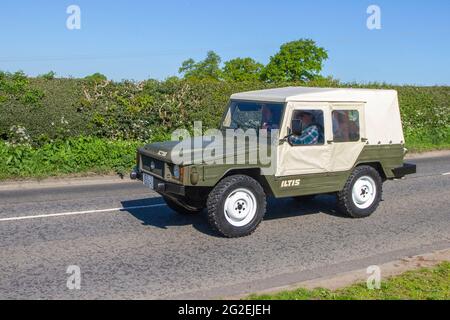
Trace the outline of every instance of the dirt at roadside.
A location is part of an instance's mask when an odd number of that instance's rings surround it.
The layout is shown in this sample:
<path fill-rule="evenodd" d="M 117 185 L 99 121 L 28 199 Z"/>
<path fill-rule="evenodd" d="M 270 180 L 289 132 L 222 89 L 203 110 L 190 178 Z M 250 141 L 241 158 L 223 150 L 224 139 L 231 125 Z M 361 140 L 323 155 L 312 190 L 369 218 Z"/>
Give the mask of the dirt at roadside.
<path fill-rule="evenodd" d="M 421 153 L 410 153 L 406 155 L 405 159 L 413 159 L 430 158 L 441 157 L 450 156 L 450 150 L 435 150 L 437 151 L 432 151 Z"/>

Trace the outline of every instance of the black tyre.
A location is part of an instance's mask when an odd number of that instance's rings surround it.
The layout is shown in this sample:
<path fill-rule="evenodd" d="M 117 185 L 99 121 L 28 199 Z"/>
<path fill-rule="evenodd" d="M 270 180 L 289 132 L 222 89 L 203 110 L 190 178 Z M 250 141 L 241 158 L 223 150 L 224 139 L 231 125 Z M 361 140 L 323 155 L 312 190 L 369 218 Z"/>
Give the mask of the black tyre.
<path fill-rule="evenodd" d="M 209 195 L 207 201 L 207 210 L 208 220 L 213 229 L 222 235 L 229 238 L 234 238 L 247 236 L 253 233 L 262 221 L 266 211 L 266 196 L 264 191 L 260 184 L 254 179 L 248 176 L 242 175 L 234 175 L 226 178 L 219 182 Z"/>
<path fill-rule="evenodd" d="M 354 169 L 354 170 L 348 179 L 342 191 L 339 192 L 337 196 L 338 200 L 338 207 L 341 212 L 353 218 L 364 218 L 370 216 L 377 209 L 382 198 L 382 187 L 383 181 L 376 169 L 370 166 L 361 166 Z"/>
<path fill-rule="evenodd" d="M 163 197 L 168 207 L 174 211 L 180 214 L 185 215 L 189 215 L 198 214 L 202 212 L 203 208 L 201 208 L 193 207 L 186 203 L 181 200 L 169 198 L 167 197 Z"/>

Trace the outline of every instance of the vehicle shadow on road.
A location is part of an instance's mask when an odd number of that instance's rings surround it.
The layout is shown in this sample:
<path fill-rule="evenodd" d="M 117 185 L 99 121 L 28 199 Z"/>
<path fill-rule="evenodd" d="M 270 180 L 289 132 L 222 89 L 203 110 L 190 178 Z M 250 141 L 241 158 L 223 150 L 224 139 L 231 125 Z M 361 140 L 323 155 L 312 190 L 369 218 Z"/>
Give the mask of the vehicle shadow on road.
<path fill-rule="evenodd" d="M 121 211 L 127 212 L 142 222 L 142 225 L 151 226 L 158 228 L 165 229 L 171 227 L 191 225 L 196 229 L 201 232 L 208 235 L 217 237 L 218 235 L 209 227 L 204 214 L 182 215 L 175 212 L 166 206 L 158 206 L 165 203 L 161 197 L 156 197 L 154 198 L 149 198 L 125 201 L 121 202 L 124 209 Z M 135 207 L 152 206 L 156 207 L 140 208 Z"/>
<path fill-rule="evenodd" d="M 270 220 L 294 217 L 298 217 L 316 214 L 325 214 L 341 218 L 348 218 L 337 211 L 336 197 L 331 195 L 320 195 L 311 200 L 302 202 L 291 198 L 281 199 L 268 199 L 267 212 L 264 220 Z"/>
<path fill-rule="evenodd" d="M 163 199 L 159 197 L 149 198 L 125 201 L 122 201 L 123 211 L 127 212 L 142 222 L 143 225 L 166 229 L 170 227 L 191 225 L 197 230 L 212 237 L 220 237 L 217 233 L 212 230 L 208 224 L 204 213 L 191 215 L 181 215 L 176 213 L 165 205 Z M 320 213 L 343 218 L 347 218 L 336 211 L 336 202 L 335 197 L 325 195 L 303 203 L 292 199 L 268 199 L 267 212 L 264 220 L 267 221 L 292 217 L 298 217 Z M 143 206 L 147 208 L 138 208 Z"/>

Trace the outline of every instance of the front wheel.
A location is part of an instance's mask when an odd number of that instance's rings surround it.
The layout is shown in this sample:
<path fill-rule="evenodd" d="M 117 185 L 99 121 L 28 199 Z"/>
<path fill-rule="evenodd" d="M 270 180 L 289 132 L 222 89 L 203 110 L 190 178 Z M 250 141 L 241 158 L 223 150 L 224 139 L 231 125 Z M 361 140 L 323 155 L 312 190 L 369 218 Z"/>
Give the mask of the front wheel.
<path fill-rule="evenodd" d="M 354 170 L 348 179 L 342 191 L 338 192 L 338 206 L 341 212 L 342 212 L 353 218 L 364 218 L 370 216 L 378 207 L 382 197 L 382 180 L 379 173 L 372 166 L 361 166 L 354 169 Z"/>
<path fill-rule="evenodd" d="M 262 187 L 256 180 L 248 176 L 242 175 L 235 175 L 223 179 L 212 191 L 209 195 L 207 200 L 208 218 L 209 223 L 217 232 L 226 237 L 233 238 L 248 236 L 255 231 L 261 222 L 266 212 L 266 196 Z"/>

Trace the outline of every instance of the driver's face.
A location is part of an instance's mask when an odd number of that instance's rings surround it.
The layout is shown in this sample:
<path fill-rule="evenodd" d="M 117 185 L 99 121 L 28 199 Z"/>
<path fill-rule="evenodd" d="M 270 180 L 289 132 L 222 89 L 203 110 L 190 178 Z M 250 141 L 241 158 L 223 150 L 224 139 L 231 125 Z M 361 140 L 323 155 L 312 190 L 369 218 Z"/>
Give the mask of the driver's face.
<path fill-rule="evenodd" d="M 300 115 L 300 119 L 301 119 L 303 123 L 308 124 L 312 122 L 312 115 L 304 113 Z"/>

